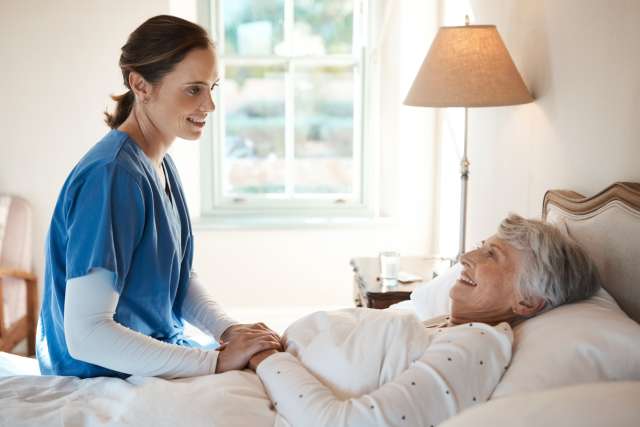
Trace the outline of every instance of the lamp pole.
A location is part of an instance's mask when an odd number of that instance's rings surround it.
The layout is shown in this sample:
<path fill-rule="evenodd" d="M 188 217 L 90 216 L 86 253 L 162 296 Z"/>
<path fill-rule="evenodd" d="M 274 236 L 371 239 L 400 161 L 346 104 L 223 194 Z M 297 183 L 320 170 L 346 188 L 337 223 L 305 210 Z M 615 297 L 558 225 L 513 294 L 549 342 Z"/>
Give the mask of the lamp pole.
<path fill-rule="evenodd" d="M 466 226 L 467 202 L 467 189 L 469 174 L 469 169 L 470 163 L 467 156 L 468 123 L 468 122 L 468 108 L 464 107 L 464 131 L 463 154 L 460 164 L 461 192 L 460 209 L 460 231 L 459 252 L 456 260 L 459 261 L 461 257 L 465 252 Z"/>
<path fill-rule="evenodd" d="M 461 257 L 465 251 L 466 229 L 467 197 L 467 190 L 469 174 L 469 168 L 470 164 L 468 160 L 467 153 L 468 121 L 468 108 L 464 107 L 464 131 L 463 154 L 460 165 L 461 187 L 460 214 L 460 232 L 459 251 L 456 259 L 459 263 Z M 469 16 L 465 14 L 465 26 L 469 26 L 470 22 Z"/>

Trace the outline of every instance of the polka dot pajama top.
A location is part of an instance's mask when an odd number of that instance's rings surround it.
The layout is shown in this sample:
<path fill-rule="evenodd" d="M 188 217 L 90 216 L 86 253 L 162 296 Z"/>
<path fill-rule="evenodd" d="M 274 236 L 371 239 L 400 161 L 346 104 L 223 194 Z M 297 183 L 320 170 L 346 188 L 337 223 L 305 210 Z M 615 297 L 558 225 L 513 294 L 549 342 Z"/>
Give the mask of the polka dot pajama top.
<path fill-rule="evenodd" d="M 435 426 L 466 408 L 488 400 L 510 361 L 511 357 L 513 337 L 511 328 L 505 322 L 494 327 L 481 323 L 471 323 L 450 327 L 440 327 L 442 322 L 426 321 L 424 326 L 420 325 L 426 336 L 424 351 L 394 377 L 365 393 L 355 396 L 346 396 L 336 388 L 314 375 L 302 360 L 289 352 L 278 353 L 267 358 L 259 366 L 257 372 L 269 394 L 277 411 L 291 426 Z M 357 331 L 341 332 L 328 332 L 339 345 L 350 346 L 350 337 L 357 336 Z M 365 365 L 370 357 L 360 355 L 357 350 L 349 349 L 346 354 L 359 358 Z M 333 362 L 330 350 L 326 355 L 325 367 L 335 365 L 340 370 L 340 361 Z M 389 351 L 390 346 L 378 346 L 371 344 L 371 360 L 375 351 Z M 327 330 L 345 328 L 343 321 L 330 326 Z M 388 333 L 381 329 L 378 340 L 383 341 Z"/>

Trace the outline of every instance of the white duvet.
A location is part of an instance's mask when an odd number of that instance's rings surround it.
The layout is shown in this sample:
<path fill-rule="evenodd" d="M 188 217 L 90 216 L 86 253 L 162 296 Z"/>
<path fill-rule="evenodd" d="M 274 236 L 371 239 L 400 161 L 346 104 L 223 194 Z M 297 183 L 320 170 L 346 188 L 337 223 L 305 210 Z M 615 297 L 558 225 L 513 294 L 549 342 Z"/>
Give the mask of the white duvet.
<path fill-rule="evenodd" d="M 103 425 L 126 426 L 262 426 L 287 425 L 285 419 L 276 413 L 260 379 L 251 371 L 236 372 L 177 380 L 166 380 L 155 378 L 131 377 L 126 380 L 111 378 L 80 379 L 69 377 L 27 376 L 23 375 L 0 377 L 0 426 L 92 426 Z M 293 324 L 286 333 L 289 352 L 298 356 L 304 364 L 337 398 L 342 399 L 367 393 L 392 380 L 406 368 L 412 360 L 419 358 L 431 341 L 430 335 L 413 314 L 389 311 L 349 309 L 307 316 Z M 506 337 L 504 341 L 510 355 L 511 329 L 500 332 Z M 0 353 L 0 365 L 7 365 L 8 355 Z M 494 387 L 499 377 L 490 379 Z"/>
<path fill-rule="evenodd" d="M 0 378 L 0 426 L 14 427 L 25 426 L 179 426 L 273 426 L 275 414 L 259 379 L 251 372 L 236 371 L 218 375 L 213 375 L 176 380 L 165 380 L 157 378 L 130 377 L 126 380 L 111 378 L 80 379 L 73 377 L 17 376 Z"/>

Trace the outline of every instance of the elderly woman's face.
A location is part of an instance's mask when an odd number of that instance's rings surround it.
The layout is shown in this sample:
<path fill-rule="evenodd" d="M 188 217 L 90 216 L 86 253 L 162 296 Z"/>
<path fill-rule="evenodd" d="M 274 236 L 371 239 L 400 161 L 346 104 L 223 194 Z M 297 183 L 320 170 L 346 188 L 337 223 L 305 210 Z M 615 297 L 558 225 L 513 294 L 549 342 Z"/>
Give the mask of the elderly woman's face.
<path fill-rule="evenodd" d="M 510 320 L 515 317 L 514 308 L 518 303 L 518 297 L 515 286 L 521 261 L 521 255 L 514 247 L 493 235 L 479 248 L 464 254 L 461 259 L 464 269 L 449 293 L 452 300 L 451 319 L 452 323 L 482 322 L 492 324 Z"/>
<path fill-rule="evenodd" d="M 218 70 L 215 52 L 213 48 L 195 49 L 189 52 L 181 62 L 177 64 L 173 70 L 163 77 L 159 84 L 154 85 L 152 100 L 148 105 L 148 110 L 156 128 L 168 139 L 178 137 L 190 140 L 198 139 L 202 133 L 208 113 L 213 111 L 215 107 L 212 97 L 212 92 L 218 81 Z"/>

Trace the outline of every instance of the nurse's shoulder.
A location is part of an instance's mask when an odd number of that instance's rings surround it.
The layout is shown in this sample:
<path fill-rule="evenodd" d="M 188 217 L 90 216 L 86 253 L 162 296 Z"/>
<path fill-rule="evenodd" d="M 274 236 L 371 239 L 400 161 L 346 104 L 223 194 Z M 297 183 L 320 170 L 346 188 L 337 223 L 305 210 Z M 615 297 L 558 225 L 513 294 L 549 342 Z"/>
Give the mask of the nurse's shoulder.
<path fill-rule="evenodd" d="M 83 156 L 69 176 L 75 181 L 81 180 L 93 172 L 104 172 L 104 169 L 116 168 L 120 171 L 130 174 L 135 181 L 146 180 L 147 174 L 140 158 L 141 149 L 134 143 L 126 133 L 114 129 L 110 131 Z"/>
<path fill-rule="evenodd" d="M 150 186 L 149 173 L 142 160 L 143 152 L 126 133 L 116 130 L 111 130 L 84 155 L 72 170 L 64 184 L 59 197 L 56 210 L 60 209 L 61 214 L 68 212 L 81 192 L 92 191 L 110 191 L 104 187 L 116 182 L 137 185 L 143 194 L 147 194 L 151 191 Z M 99 184 L 102 188 L 88 189 Z"/>

